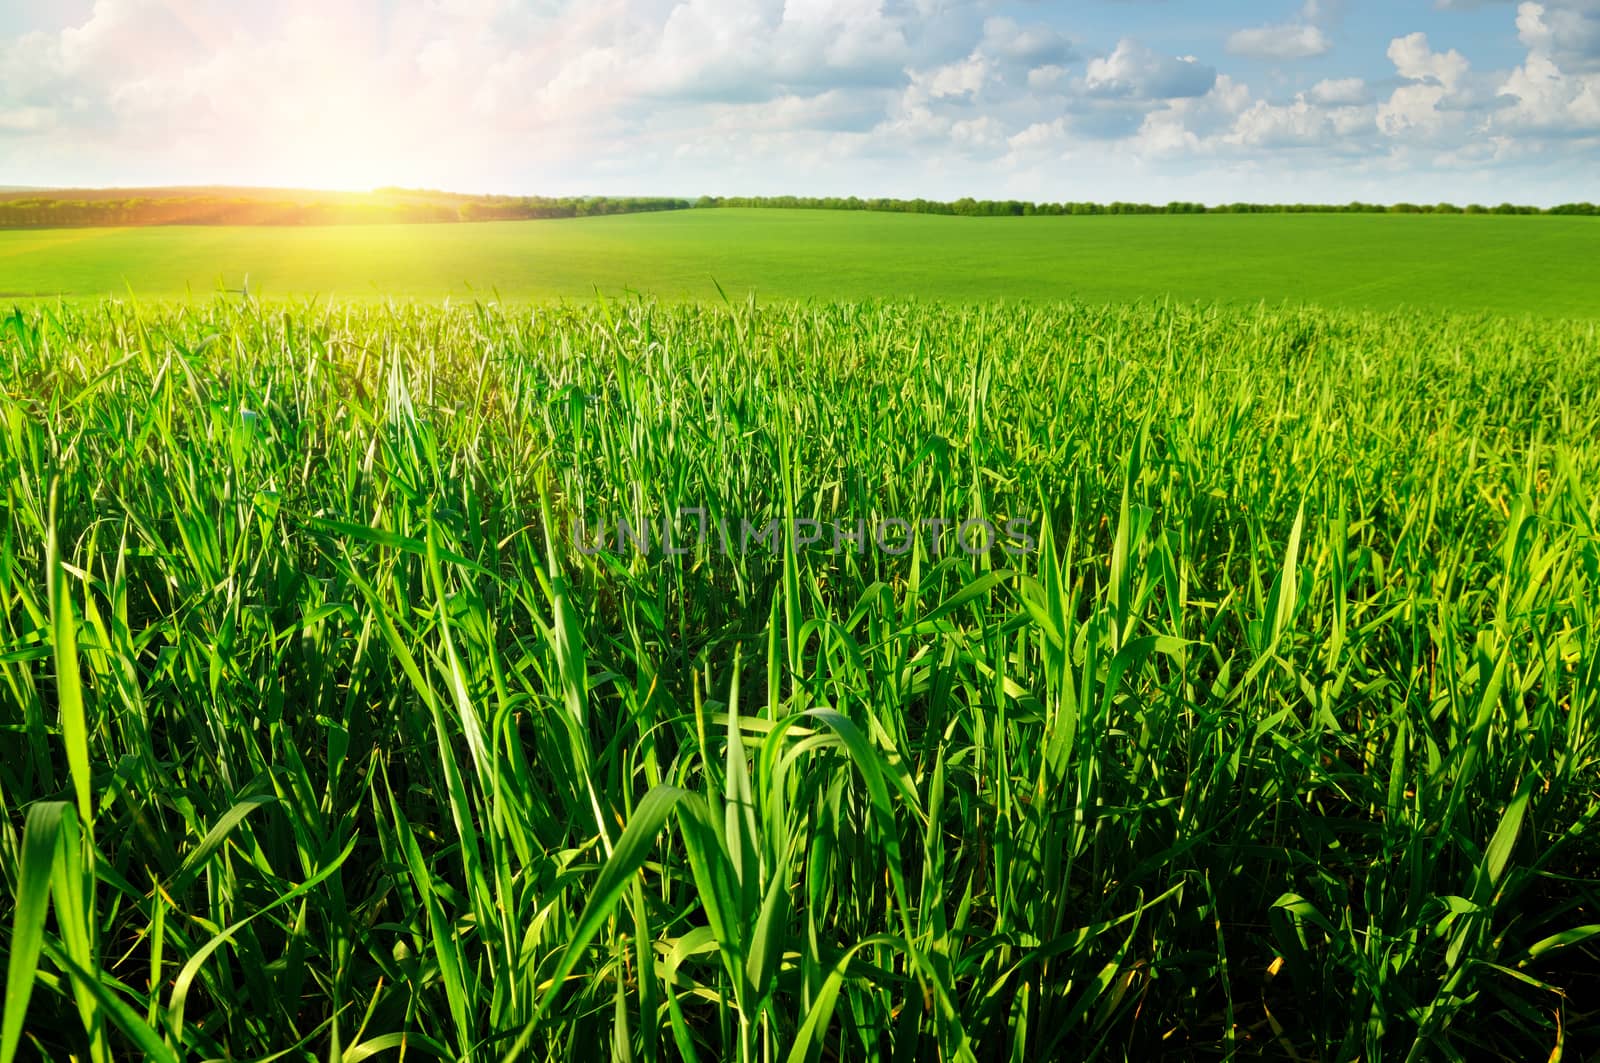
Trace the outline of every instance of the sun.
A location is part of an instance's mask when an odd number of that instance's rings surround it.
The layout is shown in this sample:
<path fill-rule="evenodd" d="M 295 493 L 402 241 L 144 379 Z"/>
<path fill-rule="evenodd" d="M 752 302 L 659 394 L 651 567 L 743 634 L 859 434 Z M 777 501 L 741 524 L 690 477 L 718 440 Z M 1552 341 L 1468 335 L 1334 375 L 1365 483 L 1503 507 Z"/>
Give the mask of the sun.
<path fill-rule="evenodd" d="M 366 191 L 397 183 L 397 176 L 392 169 L 393 159 L 388 158 L 382 143 L 369 133 L 358 128 L 348 128 L 339 130 L 311 129 L 299 143 L 285 148 L 273 169 L 279 173 L 279 181 L 293 187 L 335 191 Z"/>

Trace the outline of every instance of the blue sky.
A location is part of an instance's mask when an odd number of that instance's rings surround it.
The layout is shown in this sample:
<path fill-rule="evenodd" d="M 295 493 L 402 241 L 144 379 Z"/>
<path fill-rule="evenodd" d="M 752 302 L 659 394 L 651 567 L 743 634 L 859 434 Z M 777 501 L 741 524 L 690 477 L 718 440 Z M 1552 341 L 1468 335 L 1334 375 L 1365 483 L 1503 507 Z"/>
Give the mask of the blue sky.
<path fill-rule="evenodd" d="M 261 6 L 222 0 L 0 0 L 0 185 L 84 186 L 215 183 L 360 188 L 383 184 L 541 194 L 833 194 L 1095 200 L 1559 202 L 1600 197 L 1600 0 L 1309 0 L 1265 3 L 1098 0 L 1071 4 L 893 0 L 288 0 Z"/>

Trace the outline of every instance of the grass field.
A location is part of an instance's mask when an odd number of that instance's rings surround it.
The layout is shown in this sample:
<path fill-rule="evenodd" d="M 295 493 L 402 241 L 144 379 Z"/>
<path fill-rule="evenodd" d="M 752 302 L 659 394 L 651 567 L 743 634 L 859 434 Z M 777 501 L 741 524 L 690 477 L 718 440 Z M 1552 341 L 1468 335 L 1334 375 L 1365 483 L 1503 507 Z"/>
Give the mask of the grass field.
<path fill-rule="evenodd" d="M 1444 314 L 1063 304 L 967 308 L 922 304 L 281 307 L 235 299 L 141 309 L 99 302 L 24 310 L 0 322 L 0 874 L 7 982 L 0 1059 L 370 1059 L 1563 1059 L 1600 1045 L 1600 343 L 1591 324 Z M 117 269 L 139 270 L 156 290 L 245 248 L 274 249 L 278 287 L 377 272 L 380 284 L 442 290 L 469 264 L 499 263 L 531 291 L 559 292 L 538 252 L 695 291 L 691 246 L 733 285 L 782 276 L 789 292 L 858 290 L 903 255 L 941 295 L 1012 283 L 1050 255 L 1052 285 L 1080 275 L 1111 299 L 1135 283 L 1113 252 L 1139 245 L 1146 270 L 1235 297 L 1308 295 L 1386 235 L 1396 262 L 1430 260 L 1432 301 L 1579 312 L 1583 264 L 1541 257 L 1592 240 L 1588 222 L 1297 218 L 1027 222 L 709 215 L 414 232 L 76 234 L 37 262 L 81 262 L 80 291 Z M 889 520 L 1028 521 L 1037 550 L 921 535 L 908 553 L 815 532 Z M 590 532 L 685 511 L 781 530 L 777 539 L 729 550 L 713 534 L 595 551 Z M 1200 232 L 1224 246 L 1249 233 L 1296 271 L 1251 267 L 1255 292 L 1234 291 L 1178 249 Z M 822 225 L 868 257 L 794 256 L 794 240 Z M 1349 300 L 1417 296 L 1404 280 L 1341 290 Z M 320 266 L 286 266 L 307 240 L 334 247 Z M 408 240 L 458 257 L 398 256 Z"/>
<path fill-rule="evenodd" d="M 0 231 L 0 296 L 73 295 L 209 296 L 221 285 L 238 288 L 247 274 L 253 290 L 276 296 L 421 297 L 484 295 L 533 300 L 639 291 L 666 299 L 715 298 L 718 283 L 735 297 L 856 299 L 878 297 L 971 301 L 1074 298 L 1096 303 L 1172 297 L 1239 304 L 1290 302 L 1353 308 L 1414 307 L 1593 319 L 1600 290 L 1600 225 L 1592 218 L 1467 216 L 1327 215 L 970 218 L 830 212 L 725 209 L 537 222 L 316 228 L 157 228 L 114 230 Z"/>

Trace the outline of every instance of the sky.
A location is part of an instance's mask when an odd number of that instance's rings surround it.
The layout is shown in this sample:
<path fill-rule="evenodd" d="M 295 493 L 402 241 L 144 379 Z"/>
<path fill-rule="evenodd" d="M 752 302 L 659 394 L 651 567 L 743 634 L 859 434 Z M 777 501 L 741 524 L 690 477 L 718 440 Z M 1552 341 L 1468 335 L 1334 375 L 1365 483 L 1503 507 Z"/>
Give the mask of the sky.
<path fill-rule="evenodd" d="M 328 188 L 409 187 L 522 194 L 969 196 L 1042 200 L 1550 203 L 1600 199 L 1600 0 L 1409 0 L 985 2 L 981 0 L 331 0 L 0 0 L 0 186 L 86 187 L 215 184 Z"/>

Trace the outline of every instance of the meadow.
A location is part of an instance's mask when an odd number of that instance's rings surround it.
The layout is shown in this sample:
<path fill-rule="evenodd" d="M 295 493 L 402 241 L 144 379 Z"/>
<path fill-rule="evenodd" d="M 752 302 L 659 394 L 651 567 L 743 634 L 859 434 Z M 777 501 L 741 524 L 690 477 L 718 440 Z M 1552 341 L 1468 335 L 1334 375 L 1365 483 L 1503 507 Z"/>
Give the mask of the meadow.
<path fill-rule="evenodd" d="M 1591 323 L 1447 313 L 1070 302 L 1000 307 L 898 301 L 674 304 L 635 299 L 562 306 L 281 303 L 227 297 L 145 306 L 94 300 L 20 308 L 0 323 L 0 884 L 5 1000 L 0 1059 L 373 1059 L 1566 1059 L 1600 1044 L 1600 493 L 1600 342 Z M 893 550 L 836 531 L 895 521 L 1028 522 L 1032 546 L 920 536 Z M 596 547 L 590 529 L 694 519 L 780 530 L 740 550 L 707 535 Z M 1563 234 L 1557 219 L 1427 221 L 1433 233 Z M 193 259 L 146 263 L 146 277 L 210 255 L 194 233 L 148 231 L 90 247 L 186 241 Z M 849 285 L 844 261 L 820 263 L 809 284 Z M 668 238 L 656 217 L 596 223 Z M 1509 291 L 1531 279 L 1504 265 L 1492 280 Z M 391 268 L 448 274 L 420 257 Z M 490 247 L 525 246 L 487 226 Z"/>
<path fill-rule="evenodd" d="M 0 296 L 210 298 L 220 287 L 276 297 L 322 296 L 379 301 L 386 298 L 555 300 L 640 293 L 671 301 L 719 299 L 719 288 L 738 300 L 751 292 L 765 299 L 1075 300 L 1106 303 L 1168 298 L 1242 305 L 1308 304 L 1339 308 L 1413 308 L 1593 319 L 1600 285 L 1600 221 L 1585 217 L 1421 215 L 1248 215 L 978 218 L 826 211 L 721 208 L 608 217 L 447 225 L 383 225 L 316 227 L 168 227 L 0 231 Z"/>

